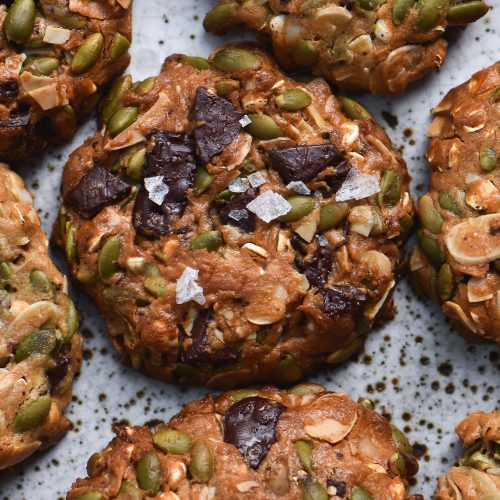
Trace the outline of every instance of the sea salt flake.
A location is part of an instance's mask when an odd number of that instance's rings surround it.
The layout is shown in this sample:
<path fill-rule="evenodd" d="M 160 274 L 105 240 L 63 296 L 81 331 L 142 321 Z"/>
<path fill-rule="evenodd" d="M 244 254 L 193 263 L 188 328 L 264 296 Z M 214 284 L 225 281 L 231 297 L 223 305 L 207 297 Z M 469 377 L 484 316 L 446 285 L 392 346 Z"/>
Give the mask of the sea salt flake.
<path fill-rule="evenodd" d="M 267 178 L 266 177 L 263 173 L 259 172 L 255 172 L 251 174 L 250 173 L 247 178 L 252 188 L 257 188 L 266 183 L 267 182 Z"/>
<path fill-rule="evenodd" d="M 240 220 L 248 218 L 249 214 L 247 210 L 243 209 L 234 209 L 230 211 L 229 210 L 228 217 L 236 221 L 240 221 Z"/>
<path fill-rule="evenodd" d="M 242 127 L 244 127 L 248 126 L 252 122 L 248 115 L 245 115 L 244 117 L 239 120 L 239 124 L 240 123 Z"/>
<path fill-rule="evenodd" d="M 380 192 L 380 184 L 376 176 L 360 172 L 354 168 L 352 168 L 343 184 L 337 192 L 336 197 L 336 201 L 339 202 L 351 200 L 358 200 L 366 198 Z"/>
<path fill-rule="evenodd" d="M 268 190 L 250 202 L 246 206 L 250 211 L 258 216 L 262 220 L 267 223 L 287 214 L 292 208 L 291 204 L 284 198 L 271 190 Z"/>
<path fill-rule="evenodd" d="M 304 182 L 300 181 L 291 181 L 286 187 L 286 188 L 294 191 L 300 194 L 307 195 L 311 192 Z"/>
<path fill-rule="evenodd" d="M 176 282 L 176 300 L 177 304 L 182 304 L 194 301 L 203 306 L 206 302 L 203 289 L 197 282 L 199 271 L 188 266 L 184 270 L 182 274 Z"/>
<path fill-rule="evenodd" d="M 239 178 L 237 178 L 228 185 L 228 188 L 231 192 L 236 193 L 243 193 L 247 191 L 248 189 L 248 185 L 243 179 Z"/>
<path fill-rule="evenodd" d="M 144 178 L 144 185 L 148 193 L 148 198 L 156 204 L 162 206 L 163 202 L 169 191 L 169 187 L 163 183 L 164 176 L 155 176 L 155 177 Z"/>

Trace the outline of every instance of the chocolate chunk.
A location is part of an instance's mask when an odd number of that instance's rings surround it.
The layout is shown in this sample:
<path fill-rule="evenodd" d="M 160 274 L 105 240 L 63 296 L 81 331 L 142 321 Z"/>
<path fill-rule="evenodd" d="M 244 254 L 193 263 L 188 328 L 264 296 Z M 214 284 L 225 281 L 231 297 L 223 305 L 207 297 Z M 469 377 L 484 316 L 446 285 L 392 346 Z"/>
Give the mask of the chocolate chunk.
<path fill-rule="evenodd" d="M 234 196 L 226 206 L 221 211 L 220 216 L 223 224 L 229 224 L 239 228 L 240 229 L 245 232 L 254 232 L 256 225 L 256 216 L 246 208 L 246 205 L 257 197 L 257 190 L 253 189 L 250 189 L 245 192 Z"/>
<path fill-rule="evenodd" d="M 330 489 L 330 487 L 334 487 L 336 489 L 335 496 L 343 498 L 345 496 L 346 492 L 346 484 L 344 481 L 340 481 L 332 479 L 327 479 L 327 485 Z"/>
<path fill-rule="evenodd" d="M 286 184 L 293 181 L 301 181 L 306 182 L 312 180 L 327 167 L 334 167 L 345 161 L 339 150 L 333 144 L 325 144 L 321 145 L 305 145 L 269 150 L 268 152 L 272 167 L 280 174 Z"/>
<path fill-rule="evenodd" d="M 65 344 L 61 349 L 55 361 L 55 364 L 46 371 L 46 374 L 49 381 L 51 393 L 53 394 L 55 392 L 58 385 L 65 377 L 71 364 L 70 348 L 70 344 Z"/>
<path fill-rule="evenodd" d="M 213 319 L 213 309 L 207 309 L 200 312 L 194 322 L 192 328 L 190 338 L 191 342 L 185 350 L 184 356 L 184 360 L 191 363 L 208 363 L 214 366 L 219 366 L 224 365 L 238 358 L 238 353 L 229 348 L 215 349 L 211 349 L 207 333 L 208 328 Z"/>
<path fill-rule="evenodd" d="M 0 100 L 4 101 L 14 99 L 18 96 L 19 90 L 19 84 L 17 80 L 13 78 L 7 78 L 0 81 Z"/>
<path fill-rule="evenodd" d="M 145 178 L 163 176 L 163 183 L 169 188 L 161 206 L 152 201 L 144 185 L 140 189 L 133 209 L 133 223 L 137 232 L 145 236 L 158 236 L 172 233 L 171 222 L 174 217 L 182 215 L 187 203 L 187 190 L 193 185 L 196 166 L 194 152 L 194 143 L 191 137 L 185 134 L 162 131 L 156 131 L 151 136 L 153 147 L 146 155 L 146 162 L 143 172 L 143 183 Z"/>
<path fill-rule="evenodd" d="M 198 87 L 195 100 L 195 119 L 200 125 L 194 130 L 194 136 L 199 156 L 203 162 L 207 163 L 216 155 L 220 154 L 238 135 L 242 127 L 240 121 L 244 115 L 240 112 L 236 111 L 230 102 L 207 91 L 205 88 Z"/>
<path fill-rule="evenodd" d="M 322 237 L 318 237 L 318 243 L 317 248 L 309 264 L 306 268 L 305 274 L 309 282 L 312 286 L 319 287 L 325 284 L 331 272 L 333 263 L 332 256 L 326 240 Z"/>
<path fill-rule="evenodd" d="M 65 202 L 76 210 L 85 218 L 92 218 L 106 206 L 113 204 L 127 196 L 131 190 L 131 186 L 109 172 L 106 169 L 96 165 L 92 170 L 82 177 L 78 184 L 65 196 Z"/>
<path fill-rule="evenodd" d="M 224 418 L 225 428 L 224 441 L 237 447 L 244 459 L 251 468 L 257 469 L 271 447 L 277 441 L 276 427 L 280 417 L 286 408 L 281 404 L 258 396 L 243 399 L 231 406 L 226 413 Z"/>
<path fill-rule="evenodd" d="M 367 297 L 365 293 L 355 287 L 348 285 L 336 285 L 329 288 L 323 288 L 320 293 L 323 297 L 323 306 L 324 312 L 330 316 L 346 313 L 357 313 L 367 301 Z"/>
<path fill-rule="evenodd" d="M 346 179 L 349 172 L 352 168 L 351 164 L 347 161 L 343 161 L 337 165 L 333 174 L 330 174 L 325 177 L 325 180 L 335 193 L 340 188 Z"/>

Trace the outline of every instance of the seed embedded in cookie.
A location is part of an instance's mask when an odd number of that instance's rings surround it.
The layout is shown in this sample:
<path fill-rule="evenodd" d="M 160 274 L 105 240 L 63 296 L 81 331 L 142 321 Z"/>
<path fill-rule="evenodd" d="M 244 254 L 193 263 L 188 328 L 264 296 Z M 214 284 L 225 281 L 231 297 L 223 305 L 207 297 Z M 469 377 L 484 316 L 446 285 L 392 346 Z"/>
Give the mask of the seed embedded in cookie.
<path fill-rule="evenodd" d="M 427 155 L 432 168 L 430 192 L 421 197 L 418 206 L 421 228 L 418 234 L 419 248 L 415 249 L 411 258 L 410 267 L 416 282 L 429 294 L 441 302 L 443 311 L 459 329 L 469 335 L 500 342 L 500 140 L 498 136 L 498 125 L 500 118 L 500 64 L 498 63 L 477 73 L 467 82 L 451 90 L 433 110 L 434 118 L 428 132 L 431 139 Z"/>
<path fill-rule="evenodd" d="M 323 77 L 335 84 L 346 89 L 365 89 L 376 94 L 384 93 L 397 94 L 403 92 L 408 84 L 418 79 L 429 71 L 442 65 L 446 54 L 447 44 L 443 34 L 449 27 L 464 26 L 479 19 L 489 11 L 488 5 L 480 0 L 459 1 L 437 0 L 350 0 L 342 2 L 335 0 L 295 0 L 291 2 L 281 2 L 273 0 L 219 0 L 218 5 L 208 12 L 204 21 L 205 30 L 221 35 L 228 33 L 232 28 L 243 25 L 270 38 L 278 60 L 287 69 L 306 70 Z M 351 100 L 346 100 L 347 105 L 354 109 Z"/>
<path fill-rule="evenodd" d="M 54 240 L 65 249 L 74 276 L 94 299 L 106 320 L 109 333 L 125 362 L 154 377 L 168 381 L 230 387 L 258 381 L 295 382 L 320 364 L 340 362 L 360 348 L 373 323 L 391 319 L 394 310 L 391 296 L 402 262 L 402 244 L 413 214 L 405 163 L 367 112 L 354 119 L 346 116 L 343 105 L 321 78 L 304 85 L 286 77 L 267 54 L 253 46 L 237 45 L 219 49 L 207 60 L 178 55 L 167 58 L 160 76 L 133 85 L 128 76 L 118 81 L 103 105 L 102 131 L 72 155 L 64 172 L 62 218 L 66 222 L 55 227 Z M 109 124 L 126 109 L 135 120 L 117 134 L 109 132 Z M 291 94 L 309 96 L 291 110 L 283 108 L 284 99 Z"/>
<path fill-rule="evenodd" d="M 11 161 L 29 160 L 40 155 L 49 145 L 65 143 L 71 139 L 76 130 L 78 123 L 89 116 L 101 98 L 103 92 L 128 65 L 129 61 L 128 49 L 131 41 L 131 0 L 91 0 L 87 1 L 65 0 L 17 0 L 0 5 L 0 39 L 3 51 L 0 60 L 0 159 Z"/>
<path fill-rule="evenodd" d="M 418 473 L 418 464 L 405 435 L 366 404 L 356 403 L 343 394 L 328 392 L 318 384 L 302 384 L 285 392 L 272 388 L 236 390 L 216 397 L 210 395 L 201 400 L 188 403 L 170 422 L 152 427 L 115 427 L 116 436 L 103 451 L 92 455 L 87 466 L 88 477 L 76 480 L 67 496 L 68 500 L 79 500 L 127 497 L 140 499 L 155 496 L 174 499 L 195 498 L 216 498 L 222 500 L 253 498 L 259 499 L 289 498 L 306 499 L 351 498 L 356 500 L 409 499 L 417 500 L 420 496 L 408 496 L 408 479 Z"/>
<path fill-rule="evenodd" d="M 11 466 L 23 460 L 38 450 L 55 444 L 69 428 L 70 422 L 63 414 L 71 396 L 72 380 L 81 363 L 81 340 L 78 334 L 78 314 L 71 300 L 67 295 L 67 282 L 51 261 L 47 251 L 47 241 L 40 227 L 40 222 L 32 203 L 32 199 L 21 179 L 4 164 L 0 164 L 0 404 L 0 417 L 2 424 L 2 434 L 0 438 L 0 469 Z"/>

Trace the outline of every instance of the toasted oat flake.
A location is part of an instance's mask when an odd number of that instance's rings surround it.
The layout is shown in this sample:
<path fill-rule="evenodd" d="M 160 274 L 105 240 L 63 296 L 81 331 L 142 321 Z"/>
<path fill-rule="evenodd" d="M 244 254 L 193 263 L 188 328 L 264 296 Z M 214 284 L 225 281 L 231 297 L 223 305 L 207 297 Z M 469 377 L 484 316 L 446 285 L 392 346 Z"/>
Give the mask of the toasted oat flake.
<path fill-rule="evenodd" d="M 366 198 L 380 192 L 380 185 L 376 176 L 360 172 L 356 169 L 352 167 L 346 179 L 338 191 L 336 197 L 337 202 L 352 200 L 358 200 Z"/>
<path fill-rule="evenodd" d="M 169 188 L 163 182 L 164 176 L 156 176 L 143 179 L 145 187 L 148 192 L 148 195 L 151 200 L 158 205 L 162 205 L 165 198 L 169 192 Z"/>
<path fill-rule="evenodd" d="M 177 281 L 176 286 L 176 300 L 177 304 L 182 304 L 194 301 L 203 306 L 206 302 L 203 289 L 197 282 L 199 271 L 188 266 L 184 270 L 182 274 Z"/>
<path fill-rule="evenodd" d="M 304 182 L 300 181 L 292 181 L 286 185 L 286 188 L 294 191 L 300 194 L 307 195 L 311 192 Z"/>
<path fill-rule="evenodd" d="M 247 178 L 252 188 L 256 188 L 259 187 L 267 182 L 267 178 L 266 177 L 263 173 L 259 172 L 255 172 L 251 174 L 247 177 Z"/>
<path fill-rule="evenodd" d="M 268 190 L 250 202 L 246 206 L 250 211 L 258 216 L 262 220 L 267 223 L 268 223 L 288 213 L 291 209 L 290 203 L 280 195 L 271 190 Z"/>

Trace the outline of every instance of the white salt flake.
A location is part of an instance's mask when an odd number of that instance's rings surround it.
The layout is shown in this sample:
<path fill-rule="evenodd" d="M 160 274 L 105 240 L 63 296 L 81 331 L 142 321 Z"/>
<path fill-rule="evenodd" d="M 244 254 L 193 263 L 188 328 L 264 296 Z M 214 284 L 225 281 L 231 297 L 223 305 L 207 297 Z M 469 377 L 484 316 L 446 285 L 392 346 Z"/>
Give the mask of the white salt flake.
<path fill-rule="evenodd" d="M 248 126 L 252 122 L 248 115 L 244 115 L 242 119 L 239 120 L 239 124 L 240 123 L 242 127 L 244 127 Z"/>
<path fill-rule="evenodd" d="M 266 177 L 263 173 L 259 172 L 255 172 L 251 174 L 247 176 L 247 178 L 252 188 L 256 188 L 259 187 L 267 182 L 267 178 Z"/>
<path fill-rule="evenodd" d="M 230 211 L 229 210 L 228 217 L 236 221 L 240 221 L 240 220 L 248 218 L 249 214 L 247 210 L 243 209 L 234 209 Z"/>
<path fill-rule="evenodd" d="M 194 301 L 203 306 L 206 302 L 203 289 L 197 282 L 199 271 L 190 267 L 186 267 L 176 283 L 176 300 L 177 304 L 182 304 Z"/>
<path fill-rule="evenodd" d="M 250 202 L 246 206 L 250 211 L 258 216 L 262 220 L 267 223 L 271 222 L 271 221 L 287 214 L 292 208 L 291 204 L 284 198 L 271 190 L 268 190 Z"/>
<path fill-rule="evenodd" d="M 243 179 L 239 178 L 237 178 L 228 185 L 228 188 L 231 192 L 236 193 L 243 193 L 247 191 L 248 189 L 248 185 Z"/>
<path fill-rule="evenodd" d="M 366 198 L 380 192 L 380 185 L 377 177 L 373 175 L 367 174 L 360 172 L 354 168 L 352 168 L 343 184 L 337 192 L 336 197 L 336 201 L 339 202 L 351 200 L 358 200 Z"/>
<path fill-rule="evenodd" d="M 148 192 L 148 198 L 156 204 L 162 206 L 163 202 L 169 191 L 169 187 L 163 183 L 164 176 L 156 176 L 143 179 L 145 187 Z"/>
<path fill-rule="evenodd" d="M 291 181 L 286 187 L 286 188 L 294 191 L 300 194 L 307 195 L 311 193 L 310 189 L 306 186 L 304 182 L 300 181 Z"/>

